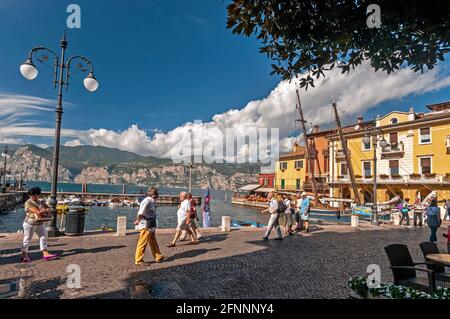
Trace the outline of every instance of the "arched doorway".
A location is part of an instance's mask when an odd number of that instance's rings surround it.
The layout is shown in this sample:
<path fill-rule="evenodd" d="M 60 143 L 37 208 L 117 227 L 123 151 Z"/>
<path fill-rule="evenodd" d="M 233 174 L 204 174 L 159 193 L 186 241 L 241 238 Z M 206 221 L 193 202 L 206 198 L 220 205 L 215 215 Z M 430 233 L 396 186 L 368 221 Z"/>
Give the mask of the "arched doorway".
<path fill-rule="evenodd" d="M 365 203 L 373 203 L 373 192 L 372 192 L 369 190 L 361 190 L 360 193 L 360 197 L 363 201 Z"/>
<path fill-rule="evenodd" d="M 398 196 L 402 199 L 404 199 L 403 191 L 402 190 L 397 188 L 392 188 L 394 189 L 388 189 L 386 192 L 385 196 L 385 200 L 386 202 L 391 200 Z"/>
<path fill-rule="evenodd" d="M 427 188 L 423 187 L 421 187 L 417 189 L 416 195 L 417 197 L 417 192 L 421 193 L 420 194 L 421 200 L 423 201 L 431 192 L 431 190 Z"/>

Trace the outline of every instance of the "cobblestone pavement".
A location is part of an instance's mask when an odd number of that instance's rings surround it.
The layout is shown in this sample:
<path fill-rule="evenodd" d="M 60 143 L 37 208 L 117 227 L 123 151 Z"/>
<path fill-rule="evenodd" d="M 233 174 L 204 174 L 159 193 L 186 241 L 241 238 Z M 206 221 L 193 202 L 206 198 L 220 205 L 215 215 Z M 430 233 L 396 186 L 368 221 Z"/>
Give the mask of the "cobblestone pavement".
<path fill-rule="evenodd" d="M 346 283 L 350 277 L 364 274 L 369 264 L 380 264 L 382 271 L 382 281 L 387 282 L 392 280 L 383 247 L 392 243 L 404 243 L 408 245 L 415 260 L 423 260 L 418 244 L 428 239 L 428 229 L 412 229 L 389 226 L 374 227 L 366 225 L 354 230 L 342 225 L 315 225 L 311 234 L 288 236 L 282 241 L 262 241 L 263 230 L 237 230 L 226 234 L 214 229 L 204 230 L 205 239 L 199 246 L 192 246 L 182 243 L 175 248 L 166 248 L 165 244 L 169 242 L 174 232 L 167 230 L 158 230 L 158 239 L 166 261 L 160 264 L 151 263 L 143 267 L 134 267 L 133 260 L 137 234 L 131 233 L 125 237 L 116 237 L 112 234 L 101 234 L 72 238 L 50 239 L 50 251 L 62 254 L 62 259 L 50 262 L 41 262 L 36 237 L 30 255 L 36 261 L 24 267 L 18 263 L 20 253 L 17 244 L 21 238 L 18 234 L 0 235 L 0 285 L 19 279 L 21 267 L 29 277 L 26 282 L 28 298 L 205 298 L 346 298 L 350 295 Z M 73 264 L 79 265 L 81 270 L 81 289 L 68 289 L 67 284 L 67 267 Z M 439 245 L 442 250 L 446 250 L 445 238 L 439 238 Z"/>

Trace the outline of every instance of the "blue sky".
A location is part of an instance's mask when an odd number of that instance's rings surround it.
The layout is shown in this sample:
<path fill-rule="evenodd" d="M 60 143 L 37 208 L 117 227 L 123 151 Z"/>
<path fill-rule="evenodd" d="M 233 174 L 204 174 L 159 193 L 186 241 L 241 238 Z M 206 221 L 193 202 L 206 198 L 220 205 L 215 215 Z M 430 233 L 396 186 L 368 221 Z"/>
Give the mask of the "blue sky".
<path fill-rule="evenodd" d="M 51 84 L 51 69 L 44 66 L 39 66 L 40 74 L 37 80 L 29 82 L 22 78 L 18 69 L 32 47 L 41 44 L 57 50 L 67 19 L 66 6 L 71 3 L 80 4 L 82 11 L 82 28 L 68 31 L 69 55 L 82 54 L 93 60 L 100 85 L 99 91 L 93 95 L 86 92 L 82 85 L 82 77 L 73 76 L 70 90 L 65 94 L 64 128 L 82 132 L 107 128 L 108 132 L 96 132 L 78 142 L 116 147 L 154 156 L 154 147 L 143 151 L 133 143 L 139 144 L 144 131 L 144 141 L 152 140 L 155 128 L 165 133 L 184 126 L 186 122 L 197 120 L 210 122 L 215 115 L 225 113 L 231 109 L 244 109 L 250 101 L 263 101 L 279 86 L 281 79 L 271 75 L 270 59 L 259 53 L 257 40 L 234 35 L 226 27 L 226 8 L 228 1 L 216 0 L 130 0 L 60 1 L 48 0 L 0 0 L 0 93 L 5 97 L 17 95 L 32 97 L 31 104 L 36 103 L 33 98 L 46 98 L 48 108 L 52 109 L 56 93 Z M 393 109 L 406 110 L 413 104 L 417 110 L 424 110 L 423 105 L 450 100 L 450 95 L 447 84 L 430 92 L 411 94 L 411 90 L 366 105 L 352 108 L 349 113 L 353 119 L 362 113 L 367 118 L 386 113 Z M 35 111 L 16 115 L 14 126 L 31 126 L 52 129 L 54 124 L 54 113 L 50 111 Z M 138 129 L 134 129 L 129 144 L 114 144 L 115 137 L 125 137 L 119 133 L 130 129 L 135 124 Z M 295 105 L 282 105 L 286 112 L 283 120 L 291 130 L 295 129 L 292 111 Z M 51 136 L 35 137 L 21 135 L 21 141 L 52 144 Z M 445 63 L 439 74 L 429 80 L 431 84 L 437 79 L 447 81 L 448 67 Z M 282 127 L 279 117 L 271 122 L 270 116 L 266 121 Z M 327 121 L 315 118 L 310 121 L 327 125 Z M 73 140 L 77 134 L 64 137 L 63 141 Z M 323 91 L 331 101 L 331 92 Z M 286 137 L 290 134 L 288 129 L 282 137 Z M 424 83 L 420 89 L 426 92 Z M 266 114 L 272 112 L 269 107 Z"/>

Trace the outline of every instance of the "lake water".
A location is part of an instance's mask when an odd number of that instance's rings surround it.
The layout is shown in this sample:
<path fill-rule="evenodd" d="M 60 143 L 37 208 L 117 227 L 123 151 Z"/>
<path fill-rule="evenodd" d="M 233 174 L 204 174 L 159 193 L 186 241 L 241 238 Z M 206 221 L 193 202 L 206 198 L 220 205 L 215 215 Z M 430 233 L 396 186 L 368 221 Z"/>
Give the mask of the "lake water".
<path fill-rule="evenodd" d="M 212 226 L 221 226 L 222 216 L 230 216 L 234 219 L 242 221 L 253 221 L 266 225 L 269 216 L 260 214 L 261 209 L 241 206 L 231 204 L 232 192 L 226 191 L 218 191 L 212 190 L 211 212 Z M 85 229 L 89 231 L 94 230 L 98 230 L 104 226 L 115 229 L 118 216 L 127 216 L 128 228 L 133 229 L 133 222 L 136 218 L 137 208 L 132 208 L 122 207 L 118 208 L 100 207 L 90 207 L 85 219 Z M 14 211 L 0 215 L 0 233 L 14 233 L 21 229 L 24 217 L 24 210 L 20 208 Z M 158 227 L 163 228 L 175 228 L 177 224 L 177 219 L 176 214 L 177 210 L 177 206 L 160 206 L 158 209 Z M 122 186 L 118 185 L 88 185 L 88 192 L 122 194 Z M 75 192 L 81 192 L 81 184 L 58 184 L 58 191 Z M 28 182 L 26 186 L 30 187 L 39 186 L 44 191 L 50 191 L 50 183 L 40 182 Z M 183 189 L 165 188 L 159 189 L 161 195 L 173 195 L 178 194 Z M 147 189 L 143 186 L 127 186 L 127 193 L 134 194 L 138 194 L 141 189 Z M 312 212 L 311 217 L 316 219 L 337 221 L 337 219 L 334 215 L 326 216 L 319 216 Z M 204 190 L 193 190 L 194 196 L 203 196 Z M 342 222 L 349 222 L 349 217 L 343 217 L 338 221 Z M 61 222 L 58 219 L 58 228 Z"/>

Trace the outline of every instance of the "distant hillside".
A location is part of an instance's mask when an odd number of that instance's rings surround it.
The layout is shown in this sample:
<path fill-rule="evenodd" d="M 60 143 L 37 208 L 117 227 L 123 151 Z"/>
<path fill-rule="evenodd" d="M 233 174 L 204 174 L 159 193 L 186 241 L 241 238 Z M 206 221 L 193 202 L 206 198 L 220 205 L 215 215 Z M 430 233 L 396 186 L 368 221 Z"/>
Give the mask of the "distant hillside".
<path fill-rule="evenodd" d="M 173 163 L 171 160 L 152 157 L 147 157 L 121 150 L 97 146 L 86 146 L 68 147 L 62 146 L 60 150 L 60 179 L 64 181 L 74 181 L 78 183 L 101 184 L 132 184 L 174 187 L 187 187 L 189 178 L 189 169 L 187 165 Z M 208 187 L 226 190 L 236 189 L 244 185 L 257 182 L 257 176 L 261 166 L 253 164 L 195 164 L 192 172 L 193 186 L 201 188 Z M 33 145 L 10 147 L 13 154 L 12 167 L 15 175 L 30 180 L 49 180 L 51 176 L 51 167 L 53 148 L 43 149 Z"/>

